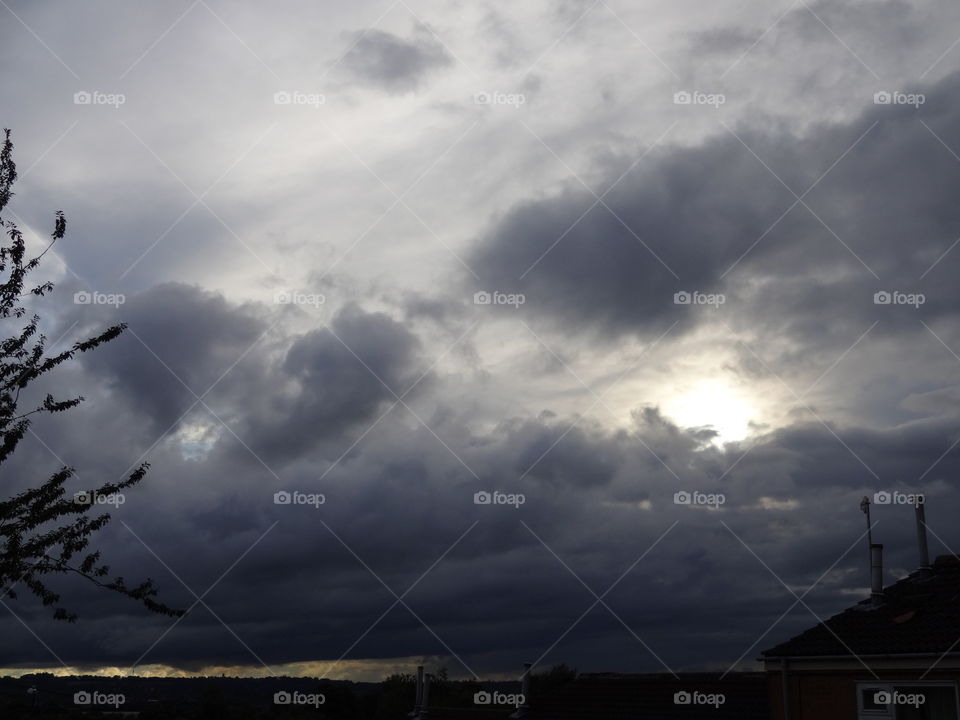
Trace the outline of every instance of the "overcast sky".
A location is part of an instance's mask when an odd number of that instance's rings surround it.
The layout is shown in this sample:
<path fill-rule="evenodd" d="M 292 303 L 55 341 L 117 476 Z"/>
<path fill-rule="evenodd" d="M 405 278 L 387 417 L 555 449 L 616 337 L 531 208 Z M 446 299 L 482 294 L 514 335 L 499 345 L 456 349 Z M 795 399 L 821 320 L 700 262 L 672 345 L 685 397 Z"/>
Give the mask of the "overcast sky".
<path fill-rule="evenodd" d="M 883 491 L 924 492 L 934 556 L 960 546 L 954 483 L 960 461 L 960 285 L 960 6 L 947 0 L 632 2 L 616 0 L 503 3 L 426 0 L 260 3 L 207 0 L 149 3 L 0 0 L 1 125 L 11 128 L 21 177 L 4 219 L 18 221 L 37 249 L 62 208 L 68 235 L 43 264 L 57 291 L 35 305 L 58 348 L 122 319 L 130 328 L 121 338 L 59 371 L 47 389 L 84 395 L 88 402 L 67 414 L 41 418 L 3 474 L 4 494 L 37 483 L 66 463 L 78 469 L 72 492 L 121 477 L 143 458 L 153 465 L 146 481 L 126 496 L 98 541 L 114 571 L 131 580 L 152 576 L 167 604 L 194 609 L 177 623 L 75 581 L 61 584 L 78 623 L 54 623 L 28 593 L 0 612 L 0 668 L 70 671 L 305 673 L 373 680 L 422 660 L 462 677 L 516 674 L 523 662 L 570 664 L 584 671 L 672 671 L 751 667 L 758 653 L 864 597 L 868 580 L 861 497 Z M 885 543 L 887 583 L 917 566 L 911 507 L 876 505 L 874 540 Z M 717 508 L 675 502 L 680 491 L 716 496 Z M 483 490 L 514 504 L 476 504 Z"/>

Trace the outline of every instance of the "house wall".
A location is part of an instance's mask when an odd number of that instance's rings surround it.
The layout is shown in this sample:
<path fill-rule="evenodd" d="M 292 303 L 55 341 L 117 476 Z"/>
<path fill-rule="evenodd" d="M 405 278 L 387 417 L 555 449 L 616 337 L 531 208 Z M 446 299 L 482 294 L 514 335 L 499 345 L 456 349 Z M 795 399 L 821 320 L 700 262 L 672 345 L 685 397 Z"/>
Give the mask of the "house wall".
<path fill-rule="evenodd" d="M 788 690 L 790 701 L 790 720 L 858 720 L 857 683 L 878 682 L 878 679 L 862 668 L 854 671 L 825 670 L 817 671 L 804 670 L 798 671 L 791 670 L 788 674 Z M 784 711 L 781 674 L 778 669 L 767 673 L 770 720 L 787 720 Z M 914 669 L 897 671 L 892 669 L 876 672 L 880 682 L 904 683 L 913 681 L 920 682 L 925 671 Z M 922 682 L 950 682 L 960 684 L 960 671 L 950 670 L 943 672 L 931 672 L 924 677 Z"/>
<path fill-rule="evenodd" d="M 790 673 L 788 677 L 788 688 L 791 709 L 790 720 L 857 720 L 857 709 L 856 683 L 862 679 L 857 675 L 842 675 L 822 673 Z M 768 675 L 771 720 L 786 720 L 782 695 L 783 682 L 780 673 Z"/>

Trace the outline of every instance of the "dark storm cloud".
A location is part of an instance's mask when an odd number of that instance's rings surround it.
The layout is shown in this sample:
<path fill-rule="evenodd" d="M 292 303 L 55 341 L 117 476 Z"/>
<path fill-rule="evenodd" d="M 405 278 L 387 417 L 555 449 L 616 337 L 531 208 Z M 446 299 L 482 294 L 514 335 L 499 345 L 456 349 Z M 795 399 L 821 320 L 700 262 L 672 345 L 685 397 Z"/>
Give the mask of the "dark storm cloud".
<path fill-rule="evenodd" d="M 220 295 L 182 284 L 164 284 L 130 297 L 119 313 L 130 328 L 101 358 L 84 357 L 96 371 L 108 373 L 121 394 L 142 416 L 150 432 L 159 432 L 169 427 L 241 357 L 267 328 L 264 319 L 231 305 Z M 248 366 L 241 366 L 236 374 L 232 372 L 223 378 L 226 384 L 243 384 Z"/>
<path fill-rule="evenodd" d="M 256 448 L 272 459 L 295 457 L 322 438 L 339 437 L 362 421 L 370 420 L 380 407 L 405 393 L 416 380 L 418 341 L 404 326 L 381 313 L 366 313 L 356 306 L 348 306 L 335 316 L 330 327 L 305 333 L 294 340 L 275 376 L 276 393 L 271 397 L 265 396 L 261 412 L 248 418 L 247 428 Z"/>
<path fill-rule="evenodd" d="M 195 670 L 209 664 L 271 664 L 339 657 L 395 599 L 357 558 L 400 594 L 462 536 L 462 540 L 405 599 L 448 649 L 403 606 L 395 607 L 348 656 L 356 658 L 440 654 L 456 674 L 465 673 L 450 649 L 478 672 L 496 672 L 541 655 L 594 600 L 552 554 L 556 553 L 598 594 L 611 585 L 675 520 L 680 523 L 606 598 L 612 609 L 674 669 L 734 661 L 768 627 L 793 599 L 740 543 L 734 532 L 792 586 L 804 587 L 815 581 L 861 533 L 860 496 L 886 488 L 928 492 L 930 525 L 939 534 L 956 507 L 948 486 L 960 460 L 950 453 L 930 469 L 956 439 L 956 410 L 940 403 L 940 417 L 885 430 L 840 426 L 847 448 L 819 423 L 802 423 L 719 449 L 700 431 L 679 429 L 654 408 L 639 409 L 630 428 L 611 432 L 590 421 L 544 413 L 536 418 L 513 418 L 484 433 L 473 429 L 468 415 L 440 411 L 424 414 L 429 430 L 401 407 L 363 435 L 391 394 L 377 388 L 373 372 L 401 393 L 417 363 L 418 341 L 386 315 L 346 307 L 324 328 L 296 335 L 273 362 L 255 352 L 250 367 L 208 399 L 237 435 L 222 432 L 202 463 L 188 458 L 172 437 L 149 453 L 151 475 L 114 514 L 131 529 L 114 522 L 100 540 L 115 567 L 130 578 L 148 574 L 160 582 L 167 602 L 188 607 L 194 599 L 153 556 L 152 551 L 199 594 L 252 545 L 257 544 L 205 599 L 250 650 L 200 606 L 150 650 L 171 621 L 138 615 L 120 600 L 81 586 L 64 585 L 84 620 L 80 632 L 49 622 L 44 609 L 24 601 L 15 607 L 61 658 L 72 664 L 130 664 L 150 649 L 144 660 Z M 87 369 L 108 368 L 109 394 L 94 392 L 97 374 L 69 378 L 89 396 L 81 426 L 60 415 L 36 428 L 45 445 L 78 467 L 84 480 L 119 474 L 138 448 L 150 413 L 173 411 L 143 390 L 163 382 L 129 349 L 114 342 Z M 271 321 L 276 310 L 238 305 L 188 286 L 168 285 L 130 300 L 125 314 L 156 348 L 193 342 L 190 381 L 203 381 Z M 617 669 L 663 669 L 604 609 L 595 609 L 542 662 L 574 660 L 583 668 Z M 849 604 L 845 589 L 866 585 L 861 551 L 853 550 L 808 598 L 815 611 L 824 615 Z M 908 511 L 891 507 L 876 510 L 891 569 L 915 565 Z M 4 664 L 45 665 L 51 657 L 26 635 L 4 651 Z M 719 512 L 673 504 L 677 490 L 722 492 L 728 501 Z M 521 508 L 474 505 L 473 494 L 482 489 L 525 493 Z M 325 493 L 323 506 L 275 505 L 272 494 L 281 489 Z M 798 610 L 773 631 L 772 638 L 785 638 L 815 621 Z M 46 450 L 30 438 L 23 458 L 35 463 Z M 437 378 L 427 387 L 440 399 L 454 380 Z M 10 638 L 27 632 L 10 616 Z M 92 426 L 110 443 L 90 443 Z M 335 466 L 330 464 L 356 440 L 358 445 Z M 750 616 L 744 616 L 742 597 L 751 597 Z"/>
<path fill-rule="evenodd" d="M 906 89 L 926 95 L 926 102 L 918 108 L 873 104 L 871 95 L 864 96 L 862 115 L 849 124 L 826 125 L 801 138 L 783 131 L 738 127 L 724 130 L 694 148 L 670 148 L 649 153 L 603 200 L 609 209 L 576 184 L 558 196 L 522 203 L 495 224 L 475 248 L 470 263 L 487 287 L 527 294 L 527 307 L 560 327 L 612 337 L 625 334 L 657 335 L 676 320 L 711 318 L 674 302 L 675 291 L 724 292 L 728 301 L 717 315 L 732 325 L 763 337 L 784 336 L 829 347 L 852 342 L 873 320 L 882 319 L 887 332 L 917 329 L 918 312 L 874 305 L 875 291 L 925 293 L 924 319 L 954 315 L 960 297 L 949 271 L 960 259 L 949 255 L 933 266 L 960 234 L 960 208 L 954 199 L 960 164 L 942 142 L 960 148 L 960 112 L 953 100 L 960 86 L 960 74 L 932 86 Z M 804 198 L 801 204 L 787 187 Z"/>
<path fill-rule="evenodd" d="M 233 305 L 220 295 L 182 284 L 165 284 L 131 297 L 117 312 L 130 328 L 101 358 L 86 358 L 92 370 L 105 376 L 143 422 L 138 425 L 146 436 L 173 431 L 186 422 L 184 415 L 192 406 L 207 407 L 222 418 L 231 420 L 256 454 L 282 464 L 324 441 L 341 436 L 360 422 L 371 419 L 382 404 L 405 392 L 416 379 L 418 341 L 405 327 L 381 313 L 367 313 L 353 304 L 336 311 L 328 327 L 287 336 L 280 347 L 271 331 L 281 319 L 258 304 Z"/>
<path fill-rule="evenodd" d="M 720 285 L 718 268 L 729 266 L 746 248 L 745 238 L 758 237 L 775 218 L 773 209 L 789 206 L 789 192 L 762 177 L 763 169 L 731 138 L 721 138 L 697 148 L 651 153 L 605 197 L 606 208 L 580 186 L 572 186 L 557 197 L 523 203 L 494 226 L 468 261 L 486 286 L 506 292 L 525 292 L 528 306 L 553 319 L 557 325 L 610 335 L 627 332 L 658 333 L 686 314 L 689 308 L 673 305 L 673 294 L 680 290 L 717 291 Z M 749 184 L 757 187 L 749 203 L 744 203 L 733 189 Z"/>
<path fill-rule="evenodd" d="M 400 93 L 415 90 L 431 72 L 449 65 L 453 61 L 444 48 L 428 30 L 420 27 L 409 39 L 384 31 L 372 28 L 352 33 L 347 39 L 352 45 L 342 61 L 343 67 L 358 81 L 391 93 Z"/>
<path fill-rule="evenodd" d="M 960 470 L 955 359 L 915 320 L 922 317 L 960 349 L 951 327 L 960 297 L 953 281 L 960 247 L 932 267 L 960 234 L 959 163 L 941 143 L 960 149 L 959 77 L 914 89 L 928 96 L 922 108 L 872 106 L 870 87 L 855 120 L 790 132 L 759 112 L 730 128 L 799 195 L 829 169 L 805 200 L 830 228 L 801 206 L 788 189 L 724 128 L 692 147 L 664 147 L 642 157 L 598 150 L 608 169 L 599 194 L 626 173 L 600 204 L 576 183 L 545 199 L 538 191 L 530 155 L 495 150 L 503 138 L 490 132 L 476 156 L 436 181 L 446 192 L 486 209 L 507 172 L 528 197 L 489 228 L 467 259 L 482 281 L 444 296 L 422 255 L 383 271 L 421 284 L 364 298 L 365 279 L 347 275 L 319 288 L 345 303 L 315 318 L 297 308 L 240 304 L 202 287 L 170 283 L 147 289 L 88 287 L 69 277 L 60 289 L 128 292 L 119 310 L 67 305 L 55 328 L 84 330 L 125 319 L 130 333 L 58 373 L 51 390 L 89 398 L 72 413 L 40 418 L 3 475 L 15 487 L 70 463 L 79 471 L 68 492 L 120 477 L 141 454 L 153 464 L 146 482 L 132 491 L 96 544 L 128 583 L 151 575 L 169 604 L 188 608 L 200 593 L 229 629 L 201 605 L 177 625 L 70 577 L 57 582 L 82 622 L 66 627 L 25 594 L 11 606 L 31 628 L 0 609 L 0 666 L 53 664 L 51 649 L 68 663 L 93 666 L 159 662 L 194 670 L 217 662 L 251 665 L 322 659 L 440 655 L 455 674 L 466 674 L 453 652 L 481 674 L 507 671 L 546 652 L 596 599 L 562 563 L 599 594 L 630 570 L 605 600 L 673 669 L 720 667 L 798 632 L 819 619 L 798 607 L 763 640 L 760 637 L 795 599 L 739 539 L 792 588 L 807 588 L 838 562 L 806 600 L 821 618 L 852 603 L 867 583 L 859 499 L 878 490 L 923 490 L 933 531 L 953 545 L 951 521 L 960 508 L 952 481 Z M 524 357 L 524 376 L 551 380 L 597 355 L 592 338 L 655 337 L 679 320 L 676 336 L 722 319 L 778 370 L 799 356 L 830 350 L 824 363 L 801 357 L 818 374 L 877 319 L 876 335 L 913 353 L 908 367 L 886 367 L 883 352 L 872 353 L 868 392 L 842 386 L 839 401 L 873 404 L 858 417 L 821 423 L 799 411 L 788 426 L 718 448 L 711 430 L 679 427 L 639 395 L 631 420 L 616 430 L 574 414 L 560 384 L 514 413 L 480 416 L 473 408 L 519 383 L 497 375 L 469 336 L 398 405 L 394 405 L 435 356 L 464 330 L 471 293 L 478 290 L 527 293 L 525 309 L 563 333 L 563 350 Z M 249 35 L 249 48 L 196 8 L 272 88 L 238 93 L 233 63 L 185 79 L 168 68 L 198 64 L 193 36 L 205 52 L 220 52 L 192 14 L 156 46 L 122 88 L 145 115 L 123 116 L 165 160 L 159 161 L 123 128 L 82 115 L 77 134 L 94 127 L 101 165 L 80 154 L 67 178 L 26 187 L 26 218 L 42 228 L 62 198 L 72 224 L 64 256 L 80 275 L 117 279 L 193 200 L 162 165 L 198 164 L 185 179 L 200 192 L 262 129 L 234 132 L 274 92 L 267 67 L 310 67 L 307 39 L 283 62 L 290 38 Z M 345 216 L 365 220 L 367 192 L 337 165 L 320 183 L 301 173 L 302 149 L 316 140 L 314 121 L 302 135 L 277 132 L 291 144 L 253 159 L 256 176 L 232 188 L 231 226 L 256 239 L 258 217 L 288 260 L 326 267 L 330 258 L 294 254 L 317 241 L 295 223 Z M 428 30 L 405 37 L 378 30 L 352 34 L 341 66 L 355 84 L 393 94 L 412 91 L 453 60 Z M 226 228 L 198 207 L 127 278 L 196 277 L 244 296 L 249 275 L 220 275 L 220 259 L 240 252 Z M 48 76 L 18 75 L 17 125 L 45 126 L 28 147 L 37 159 L 69 124 L 61 115 L 77 84 L 11 19 L 18 44 L 0 43 L 4 58 L 40 57 Z M 568 661 L 586 671 L 664 669 L 604 607 L 596 607 L 541 662 Z M 578 0 L 550 9 L 548 38 L 528 33 L 523 20 L 503 17 L 499 66 L 516 66 L 592 37 L 591 13 L 553 48 L 549 44 L 590 6 Z M 816 19 L 799 7 L 773 35 L 800 39 L 756 47 L 757 62 L 826 47 L 858 67 Z M 916 565 L 910 508 L 875 507 L 876 534 L 887 546 L 888 579 Z M 709 52 L 738 54 L 759 35 L 745 23 L 707 35 Z M 726 293 L 727 304 L 703 314 L 672 302 L 677 290 Z M 569 147 L 606 143 L 593 109 L 574 121 Z M 928 299 L 921 309 L 873 305 L 877 290 L 922 291 Z M 679 489 L 724 493 L 727 502 L 717 511 L 674 504 Z M 631 86 L 618 74 L 602 80 L 609 112 L 632 118 L 636 108 L 615 105 Z M 163 18 L 140 28 L 116 75 L 169 25 Z M 832 22 L 877 27 L 861 10 L 810 5 Z M 473 504 L 480 489 L 525 494 L 518 508 Z M 59 51 L 73 26 L 52 12 L 39 31 Z M 321 506 L 275 504 L 278 490 L 325 494 Z M 900 24 L 910 7 L 902 3 L 872 3 L 886 23 Z M 770 371 L 745 349 L 735 370 L 742 378 Z M 90 136 L 69 136 L 44 161 L 51 162 L 73 145 L 88 152 Z M 463 173 L 495 161 L 493 173 L 474 173 L 480 193 L 463 192 Z M 372 625 L 396 600 L 373 573 L 404 598 L 428 629 L 401 604 Z M 115 160 L 127 157 L 159 174 L 139 177 Z M 804 63 L 800 85 L 831 63 Z M 110 232 L 95 236 L 99 215 L 111 218 Z M 62 85 L 39 105 L 33 91 Z M 808 110 L 820 95 L 792 97 Z M 357 237 L 324 224 L 322 235 Z M 215 381 L 205 403 L 181 417 Z M 559 80 L 542 69 L 544 93 Z M 488 22 L 486 35 L 500 33 L 500 17 Z M 539 74 L 520 89 L 539 93 Z M 948 551 L 931 535 L 932 555 Z"/>
<path fill-rule="evenodd" d="M 199 594 L 277 521 L 277 525 L 210 594 L 207 602 L 256 654 L 271 664 L 340 656 L 394 600 L 352 552 L 400 594 L 472 525 L 478 523 L 406 599 L 415 612 L 477 672 L 501 671 L 543 653 L 594 600 L 550 552 L 555 551 L 597 593 L 604 591 L 676 520 L 680 524 L 609 594 L 609 605 L 674 668 L 734 661 L 794 600 L 733 535 L 731 529 L 794 588 L 813 584 L 863 530 L 858 498 L 881 489 L 919 489 L 929 494 L 928 520 L 938 535 L 957 508 L 949 485 L 960 456 L 947 452 L 958 437 L 949 387 L 917 388 L 907 409 L 933 415 L 883 430 L 852 423 L 831 426 L 848 447 L 820 423 L 804 420 L 754 439 L 717 449 L 706 432 L 678 428 L 654 408 L 637 409 L 632 427 L 617 431 L 552 413 L 504 419 L 492 430 L 477 431 L 469 415 L 443 405 L 456 389 L 456 378 L 431 378 L 422 397 L 437 406 L 432 412 L 396 408 L 365 434 L 394 398 L 422 373 L 417 336 L 387 315 L 346 305 L 323 328 L 261 340 L 206 399 L 232 432 L 198 408 L 184 423 L 205 417 L 217 433 L 201 462 L 185 454 L 182 440 L 170 436 L 147 455 L 154 465 L 147 482 L 115 513 Z M 749 163 L 757 161 L 734 140 L 713 140 L 703 148 L 673 151 L 656 160 L 660 173 L 627 179 L 608 199 L 612 207 L 663 231 L 657 240 L 666 260 L 704 283 L 742 248 L 744 224 L 756 230 L 791 197 Z M 89 396 L 82 427 L 58 416 L 36 428 L 44 443 L 88 478 L 117 476 L 195 399 L 136 338 L 129 335 L 83 360 L 87 375 L 69 378 Z M 672 317 L 674 281 L 614 219 L 586 215 L 580 236 L 566 238 L 545 259 L 536 286 L 521 286 L 531 299 L 581 330 L 592 322 L 611 335 L 657 327 Z M 906 117 L 896 114 L 884 121 L 901 129 L 875 137 L 888 152 L 871 167 L 861 155 L 809 201 L 845 231 L 864 225 L 850 240 L 884 274 L 921 266 L 892 239 L 927 222 L 921 241 L 954 221 L 943 190 L 909 191 L 929 181 L 921 170 L 895 175 L 888 163 L 904 162 L 926 149 Z M 231 303 L 215 293 L 172 283 L 129 298 L 118 315 L 198 395 L 246 351 L 279 316 L 276 308 Z M 744 261 L 754 277 L 780 279 L 791 292 L 773 325 L 814 339 L 814 316 L 828 324 L 868 318 L 872 303 L 856 306 L 844 320 L 831 304 L 813 302 L 864 270 L 826 235 L 819 235 L 826 257 L 790 250 L 791 236 L 769 237 Z M 166 630 L 167 619 L 130 616 L 130 606 L 82 588 L 73 607 L 85 618 L 82 633 L 49 622 L 42 607 L 19 604 L 30 624 L 68 663 L 131 664 Z M 543 662 L 572 660 L 589 669 L 663 669 L 601 607 L 589 615 Z M 259 662 L 214 618 L 200 607 L 159 643 L 144 660 L 194 669 L 206 664 Z M 791 185 L 813 182 L 822 164 L 797 162 L 807 154 L 839 155 L 869 118 L 804 141 L 752 134 L 749 141 Z M 358 658 L 450 653 L 400 605 L 349 654 Z M 152 575 L 171 603 L 189 607 L 194 599 L 123 526 L 114 523 L 101 541 L 126 577 Z M 505 256 L 545 237 L 542 226 L 559 227 L 590 199 L 569 210 L 560 198 L 526 205 L 508 217 L 493 238 L 520 238 Z M 847 591 L 867 584 L 859 546 L 812 593 L 808 602 L 821 617 L 850 603 Z M 892 569 L 914 566 L 909 511 L 890 507 L 876 511 Z M 728 502 L 719 512 L 674 505 L 673 494 L 682 489 L 724 493 Z M 51 658 L 26 635 L 4 654 L 3 663 L 43 664 Z M 474 505 L 473 494 L 482 489 L 526 494 L 521 509 Z M 273 492 L 298 489 L 327 495 L 322 507 L 274 505 Z M 758 648 L 788 636 L 816 621 L 803 610 L 791 614 Z M 927 122 L 949 133 L 953 117 L 931 99 Z M 614 263 L 584 246 L 611 234 Z M 756 209 L 725 191 L 736 180 L 747 197 L 764 200 Z M 885 191 L 876 195 L 850 189 L 868 175 Z M 479 249 L 480 268 L 506 273 L 487 249 Z M 932 217 L 902 217 L 926 197 Z M 45 457 L 46 449 L 31 439 L 23 462 Z M 79 305 L 76 316 L 90 325 L 97 309 Z M 791 227 L 793 233 L 816 230 L 808 218 Z M 816 272 L 844 263 L 840 279 Z M 489 287 L 517 290 L 495 273 Z M 89 443 L 93 426 L 111 442 Z M 10 616 L 10 637 L 27 632 Z M 741 293 L 733 278 L 715 288 Z M 935 153 L 921 155 L 930 168 L 941 160 Z M 700 163 L 724 176 L 694 172 Z M 935 261 L 939 240 L 924 251 Z"/>
<path fill-rule="evenodd" d="M 941 537 L 957 504 L 946 483 L 960 468 L 953 454 L 916 482 L 956 438 L 956 417 L 889 430 L 843 429 L 849 451 L 818 423 L 799 425 L 721 451 L 649 410 L 637 414 L 632 428 L 611 434 L 593 425 L 550 416 L 508 423 L 486 434 L 472 433 L 453 418 L 432 425 L 439 438 L 392 415 L 328 479 L 300 489 L 327 494 L 322 507 L 273 505 L 272 494 L 279 486 L 251 463 L 230 462 L 245 451 L 238 444 L 200 464 L 178 459 L 174 447 L 159 451 L 149 484 L 116 513 L 199 593 L 277 521 L 276 526 L 206 599 L 215 612 L 268 664 L 340 656 L 395 599 L 353 554 L 400 594 L 466 531 L 463 540 L 405 599 L 415 613 L 478 673 L 512 667 L 545 651 L 594 600 L 553 555 L 554 551 L 597 593 L 605 591 L 675 520 L 679 523 L 607 598 L 609 605 L 674 668 L 735 660 L 794 600 L 741 543 L 738 536 L 793 588 L 811 585 L 858 537 L 864 521 L 857 507 L 861 494 L 907 486 L 928 492 L 930 525 Z M 45 621 L 42 609 L 22 604 L 32 626 L 69 663 L 132 663 L 169 625 L 168 619 L 130 617 L 124 604 L 81 589 L 83 642 L 69 629 Z M 201 607 L 151 650 L 146 660 L 195 669 L 212 662 L 257 664 L 257 659 Z M 583 667 L 610 668 L 610 647 L 619 653 L 615 669 L 662 669 L 605 609 L 597 608 L 543 662 L 576 659 Z M 398 605 L 349 655 L 357 658 L 449 653 L 409 611 Z M 120 525 L 105 536 L 115 565 L 130 575 L 147 572 L 160 580 L 169 600 L 189 605 L 193 599 Z M 831 613 L 851 602 L 844 589 L 866 585 L 861 542 L 807 600 L 818 614 Z M 891 569 L 915 566 L 910 508 L 881 507 L 875 513 Z M 719 512 L 673 504 L 673 494 L 680 489 L 725 493 L 726 503 Z M 473 505 L 473 493 L 480 488 L 524 492 L 527 500 L 520 509 Z M 41 645 L 25 641 L 6 653 L 5 662 L 43 663 L 49 659 Z M 777 640 L 816 622 L 811 614 L 798 609 L 772 632 Z M 545 456 L 541 467 L 519 479 L 522 470 L 565 430 L 569 439 Z M 450 453 L 457 452 L 482 479 L 476 482 Z M 760 509 L 764 499 L 798 505 Z M 852 453 L 883 474 L 875 480 Z M 751 597 L 750 615 L 743 612 L 743 597 Z M 465 672 L 451 656 L 451 670 Z"/>

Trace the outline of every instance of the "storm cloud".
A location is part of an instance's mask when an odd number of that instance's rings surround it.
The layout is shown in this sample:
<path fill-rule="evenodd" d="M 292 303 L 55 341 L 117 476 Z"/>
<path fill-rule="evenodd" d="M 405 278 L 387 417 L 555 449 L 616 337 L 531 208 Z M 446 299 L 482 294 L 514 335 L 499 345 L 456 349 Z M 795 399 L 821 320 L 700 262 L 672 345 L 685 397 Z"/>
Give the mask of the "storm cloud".
<path fill-rule="evenodd" d="M 923 492 L 934 555 L 957 546 L 960 337 L 955 269 L 960 260 L 960 57 L 954 43 L 960 9 L 946 2 L 809 3 L 785 13 L 760 2 L 661 13 L 614 3 L 455 8 L 440 2 L 324 8 L 299 0 L 279 14 L 250 3 L 208 2 L 142 9 L 10 2 L 0 29 L 6 125 L 12 127 L 21 177 L 10 209 L 34 249 L 43 249 L 54 209 L 66 210 L 68 231 L 40 265 L 57 290 L 28 302 L 57 348 L 119 321 L 129 324 L 121 338 L 58 369 L 43 391 L 86 397 L 79 409 L 38 420 L 2 473 L 12 493 L 69 464 L 78 470 L 68 493 L 122 477 L 143 460 L 152 467 L 96 541 L 113 569 L 129 580 L 151 576 L 169 605 L 194 609 L 175 625 L 71 577 L 56 579 L 79 623 L 59 624 L 21 588 L 0 620 L 2 668 L 318 674 L 368 679 L 423 658 L 457 676 L 515 674 L 522 662 L 567 663 L 587 672 L 751 668 L 757 653 L 864 597 L 868 583 L 860 499 L 881 491 Z M 873 508 L 891 580 L 917 565 L 909 507 Z"/>

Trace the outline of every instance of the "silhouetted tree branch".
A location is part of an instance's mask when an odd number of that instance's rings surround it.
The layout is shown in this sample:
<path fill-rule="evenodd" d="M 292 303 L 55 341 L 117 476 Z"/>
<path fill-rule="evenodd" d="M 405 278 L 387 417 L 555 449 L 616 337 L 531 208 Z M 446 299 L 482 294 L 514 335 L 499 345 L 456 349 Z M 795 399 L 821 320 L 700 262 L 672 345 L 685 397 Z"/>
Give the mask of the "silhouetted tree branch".
<path fill-rule="evenodd" d="M 0 502 L 0 595 L 16 599 L 15 586 L 24 585 L 47 606 L 56 606 L 52 617 L 73 622 L 77 616 L 59 605 L 60 597 L 45 584 L 52 575 L 77 574 L 99 586 L 142 602 L 151 611 L 173 616 L 184 614 L 155 600 L 157 591 L 151 579 L 130 588 L 121 576 L 110 578 L 110 567 L 101 563 L 100 551 L 88 552 L 89 539 L 110 521 L 109 513 L 93 516 L 94 503 L 77 503 L 73 497 L 65 497 L 65 484 L 74 474 L 74 468 L 64 467 L 40 484 Z M 120 323 L 57 354 L 46 354 L 46 338 L 39 330 L 40 317 L 34 314 L 24 326 L 0 341 L 0 466 L 10 458 L 30 428 L 33 414 L 60 413 L 75 407 L 85 399 L 81 396 L 57 399 L 48 393 L 40 404 L 19 412 L 20 392 L 62 363 L 116 338 L 127 327 Z M 57 210 L 50 243 L 39 255 L 28 259 L 22 233 L 14 222 L 0 219 L 0 320 L 15 322 L 27 313 L 21 301 L 31 296 L 43 296 L 55 287 L 48 281 L 29 286 L 28 277 L 51 247 L 65 236 L 66 221 L 62 212 Z M 5 130 L 0 159 L 0 213 L 7 206 L 17 175 L 9 129 Z M 87 491 L 98 496 L 109 496 L 139 484 L 150 465 L 143 463 L 122 481 L 103 484 Z"/>

